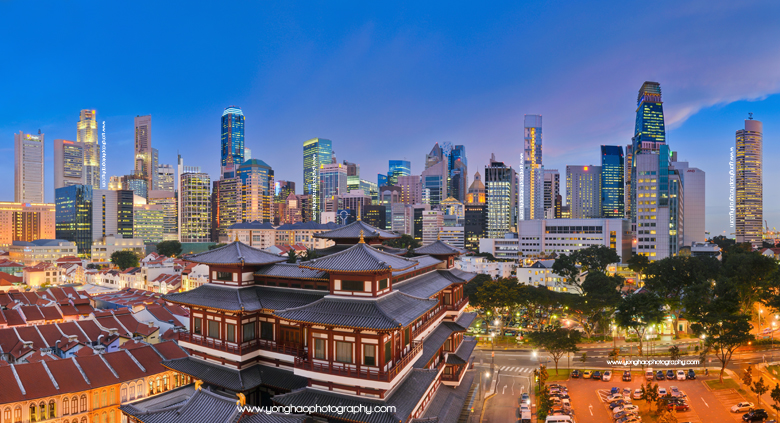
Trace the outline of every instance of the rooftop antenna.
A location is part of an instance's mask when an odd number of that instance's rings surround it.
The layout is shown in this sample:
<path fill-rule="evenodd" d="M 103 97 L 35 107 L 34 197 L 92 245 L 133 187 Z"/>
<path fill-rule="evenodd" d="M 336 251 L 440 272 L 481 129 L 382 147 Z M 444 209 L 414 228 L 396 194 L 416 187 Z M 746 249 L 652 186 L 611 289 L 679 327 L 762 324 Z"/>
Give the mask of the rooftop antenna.
<path fill-rule="evenodd" d="M 749 120 L 753 120 L 753 113 L 751 112 L 747 113 L 749 114 Z"/>

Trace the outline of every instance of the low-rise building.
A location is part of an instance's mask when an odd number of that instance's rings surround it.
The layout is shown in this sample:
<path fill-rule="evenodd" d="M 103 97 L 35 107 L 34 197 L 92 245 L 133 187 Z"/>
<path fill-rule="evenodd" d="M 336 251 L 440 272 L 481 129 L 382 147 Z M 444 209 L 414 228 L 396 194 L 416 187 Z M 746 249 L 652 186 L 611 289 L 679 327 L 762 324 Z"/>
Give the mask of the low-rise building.
<path fill-rule="evenodd" d="M 264 223 L 257 221 L 237 223 L 230 226 L 227 230 L 228 239 L 231 241 L 237 240 L 257 248 L 263 249 L 275 244 L 276 230 L 272 224 L 268 222 Z"/>
<path fill-rule="evenodd" d="M 464 256 L 455 261 L 455 268 L 459 269 L 466 272 L 489 275 L 492 279 L 505 278 L 513 277 L 513 272 L 517 265 L 515 262 L 507 261 L 493 261 L 489 260 L 485 257 L 477 256 Z"/>
<path fill-rule="evenodd" d="M 144 240 L 139 238 L 124 238 L 113 235 L 108 235 L 99 240 L 93 241 L 91 251 L 91 258 L 93 263 L 109 263 L 111 260 L 111 255 L 117 251 L 132 251 L 140 257 L 145 256 L 145 247 Z"/>
<path fill-rule="evenodd" d="M 579 293 L 577 287 L 566 282 L 564 278 L 554 272 L 552 269 L 555 260 L 549 259 L 547 260 L 538 260 L 529 266 L 523 266 L 516 269 L 517 278 L 519 283 L 537 287 L 542 286 L 546 287 L 550 290 Z"/>
<path fill-rule="evenodd" d="M 561 253 L 569 254 L 575 251 L 597 245 L 601 245 L 614 249 L 624 263 L 631 257 L 633 233 L 631 229 L 630 221 L 626 219 L 541 219 L 537 220 L 523 220 L 518 223 L 518 251 L 523 256 L 542 254 Z"/>
<path fill-rule="evenodd" d="M 502 260 L 518 260 L 518 240 L 516 234 L 509 233 L 503 238 L 481 238 L 479 241 L 479 253 L 488 253 L 497 259 Z"/>
<path fill-rule="evenodd" d="M 8 248 L 10 260 L 24 264 L 26 266 L 31 266 L 43 262 L 48 262 L 52 263 L 63 257 L 77 255 L 77 248 L 75 243 L 69 241 L 58 239 L 39 239 L 32 241 L 13 241 L 12 245 Z"/>

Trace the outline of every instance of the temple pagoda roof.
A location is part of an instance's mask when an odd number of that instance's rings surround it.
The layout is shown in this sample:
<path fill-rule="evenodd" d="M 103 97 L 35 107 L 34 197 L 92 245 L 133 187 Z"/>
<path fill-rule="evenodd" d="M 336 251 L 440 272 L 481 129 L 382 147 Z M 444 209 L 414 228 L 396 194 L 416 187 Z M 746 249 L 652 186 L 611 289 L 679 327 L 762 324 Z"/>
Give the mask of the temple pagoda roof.
<path fill-rule="evenodd" d="M 315 389 L 308 387 L 303 389 L 273 397 L 274 402 L 282 405 L 301 406 L 324 404 L 336 404 L 347 407 L 352 406 L 354 410 L 360 410 L 360 405 L 372 410 L 374 406 L 391 406 L 395 407 L 395 412 L 380 412 L 368 413 L 360 412 L 339 414 L 335 409 L 330 413 L 311 413 L 315 415 L 331 419 L 363 423 L 395 423 L 407 421 L 409 417 L 438 376 L 438 370 L 413 369 L 400 385 L 384 400 L 362 397 L 358 397 Z"/>
<path fill-rule="evenodd" d="M 255 388 L 261 385 L 289 391 L 308 386 L 308 378 L 297 376 L 291 371 L 259 364 L 240 370 L 233 369 L 216 363 L 210 363 L 194 357 L 187 357 L 178 359 L 162 361 L 162 365 L 172 370 L 180 372 L 201 380 L 208 384 L 217 386 L 237 392 L 244 392 Z"/>
<path fill-rule="evenodd" d="M 227 245 L 208 251 L 189 256 L 186 260 L 192 262 L 211 265 L 264 265 L 286 261 L 286 257 L 284 257 L 251 247 L 239 241 L 235 241 Z"/>
<path fill-rule="evenodd" d="M 427 267 L 433 266 L 437 264 L 442 263 L 442 260 L 430 256 L 425 255 L 421 256 L 412 257 L 411 260 L 416 260 L 417 264 L 411 268 L 399 271 L 395 271 L 391 274 L 395 277 Z"/>
<path fill-rule="evenodd" d="M 177 304 L 210 308 L 232 312 L 249 312 L 261 310 L 279 310 L 297 307 L 317 301 L 325 296 L 328 292 L 308 289 L 286 288 L 262 286 L 252 286 L 239 288 L 210 284 L 204 284 L 192 290 L 161 296 L 165 300 Z"/>
<path fill-rule="evenodd" d="M 466 252 L 466 250 L 454 247 L 440 240 L 438 240 L 425 246 L 414 249 L 415 254 L 436 255 L 458 255 L 462 254 Z"/>
<path fill-rule="evenodd" d="M 469 360 L 471 355 L 477 344 L 476 338 L 472 337 L 464 337 L 464 338 L 457 350 L 453 353 L 448 354 L 446 360 L 446 364 L 461 365 L 466 364 Z"/>
<path fill-rule="evenodd" d="M 471 280 L 476 274 L 465 272 L 455 269 L 439 269 L 399 282 L 393 283 L 393 289 L 419 298 L 428 298 L 434 295 L 455 283 L 465 283 Z"/>
<path fill-rule="evenodd" d="M 401 237 L 396 233 L 380 229 L 365 223 L 365 222 L 359 220 L 350 224 L 327 232 L 323 232 L 312 235 L 317 238 L 322 238 L 335 240 L 352 239 L 357 239 L 361 237 L 361 230 L 363 233 L 363 238 L 367 240 L 384 239 L 392 239 Z"/>
<path fill-rule="evenodd" d="M 302 267 L 295 263 L 278 263 L 270 266 L 263 267 L 254 273 L 254 275 L 259 276 L 307 280 L 328 280 L 328 276 L 326 272 Z"/>
<path fill-rule="evenodd" d="M 322 257 L 334 254 L 345 250 L 353 246 L 349 244 L 335 244 L 329 247 L 321 249 L 316 249 L 315 252 L 317 256 Z M 372 244 L 372 248 L 374 248 L 380 251 L 396 255 L 401 256 L 407 252 L 408 250 L 404 248 L 394 248 L 386 245 L 380 244 Z"/>
<path fill-rule="evenodd" d="M 328 272 L 365 273 L 384 271 L 396 271 L 411 268 L 419 263 L 415 260 L 380 251 L 363 242 L 360 242 L 342 251 L 321 258 L 299 263 L 300 267 Z"/>
<path fill-rule="evenodd" d="M 414 368 L 425 368 L 438 352 L 445 342 L 453 333 L 466 331 L 476 317 L 476 313 L 463 313 L 457 322 L 445 321 L 438 325 L 423 341 L 423 352 L 420 358 L 414 364 Z"/>
<path fill-rule="evenodd" d="M 342 298 L 334 296 L 328 296 L 309 304 L 300 307 L 277 311 L 275 315 L 283 319 L 297 322 L 363 329 L 384 330 L 397 329 L 408 325 L 424 314 L 438 305 L 438 300 L 418 298 L 400 292 L 396 291 L 377 298 Z"/>

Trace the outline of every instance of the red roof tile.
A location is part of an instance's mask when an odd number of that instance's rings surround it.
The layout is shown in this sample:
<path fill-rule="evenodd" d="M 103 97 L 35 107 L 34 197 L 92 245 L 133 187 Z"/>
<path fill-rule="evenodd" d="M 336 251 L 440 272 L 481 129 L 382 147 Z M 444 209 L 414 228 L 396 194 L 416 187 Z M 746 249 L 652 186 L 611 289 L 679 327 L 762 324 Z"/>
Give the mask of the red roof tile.
<path fill-rule="evenodd" d="M 14 326 L 18 326 L 26 324 L 24 320 L 17 309 L 9 309 L 4 311 L 5 315 L 6 323 L 9 327 Z"/>
<path fill-rule="evenodd" d="M 11 366 L 0 366 L 0 380 L 8 382 L 3 383 L 3 389 L 0 389 L 0 404 L 6 404 L 23 401 L 25 398 L 16 382 L 15 376 Z"/>
<path fill-rule="evenodd" d="M 132 357 L 124 351 L 120 351 L 120 353 L 115 352 L 115 353 L 106 354 L 102 355 L 119 376 L 120 380 L 130 380 L 143 377 L 149 374 L 140 368 L 138 364 L 134 361 Z"/>
<path fill-rule="evenodd" d="M 95 354 L 83 356 L 77 353 L 76 361 L 77 361 L 91 383 L 92 388 L 105 386 L 117 383 L 121 380 L 113 374 L 103 361 L 100 356 Z"/>
<path fill-rule="evenodd" d="M 168 370 L 160 364 L 162 360 L 160 356 L 151 346 L 146 346 L 129 350 L 142 366 L 146 369 L 147 373 L 155 374 Z"/>
<path fill-rule="evenodd" d="M 97 340 L 98 336 L 102 334 L 105 336 L 109 336 L 107 332 L 101 330 L 95 322 L 91 320 L 81 320 L 73 322 L 76 324 L 85 332 L 89 339 L 93 341 Z"/>
<path fill-rule="evenodd" d="M 41 321 L 45 320 L 45 319 L 39 308 L 36 306 L 22 306 L 18 307 L 25 317 L 27 322 Z"/>
<path fill-rule="evenodd" d="M 178 320 L 164 307 L 159 305 L 147 305 L 146 310 L 159 321 L 166 322 L 172 321 L 175 324 L 179 324 Z"/>
<path fill-rule="evenodd" d="M 84 378 L 84 377 L 77 367 L 75 361 L 72 359 L 66 359 L 46 363 L 52 375 L 57 382 L 60 388 L 60 392 L 65 393 L 72 393 L 89 390 L 91 388 Z"/>
<path fill-rule="evenodd" d="M 59 395 L 60 393 L 49 376 L 42 362 L 15 365 L 16 372 L 26 392 L 25 396 L 29 399 Z"/>
<path fill-rule="evenodd" d="M 41 337 L 41 336 L 34 326 L 22 326 L 11 329 L 3 329 L 6 330 L 15 330 L 21 340 L 26 341 L 32 342 L 35 349 L 46 348 L 48 347 L 46 340 Z"/>
<path fill-rule="evenodd" d="M 37 362 L 42 361 L 55 361 L 60 359 L 59 357 L 48 354 L 41 353 L 40 351 L 37 351 L 24 359 L 29 363 Z"/>
<path fill-rule="evenodd" d="M 187 357 L 187 353 L 175 342 L 171 341 L 166 341 L 151 345 L 157 352 L 164 356 L 166 360 L 170 360 L 174 359 Z"/>
<path fill-rule="evenodd" d="M 75 335 L 79 341 L 86 344 L 94 340 L 85 336 L 84 332 L 78 328 L 81 328 L 77 323 L 73 321 L 68 322 L 60 323 L 56 324 L 60 331 L 67 336 L 71 336 Z"/>
<path fill-rule="evenodd" d="M 40 307 L 40 310 L 46 320 L 60 320 L 64 317 L 62 315 L 55 306 L 49 306 L 45 307 Z"/>

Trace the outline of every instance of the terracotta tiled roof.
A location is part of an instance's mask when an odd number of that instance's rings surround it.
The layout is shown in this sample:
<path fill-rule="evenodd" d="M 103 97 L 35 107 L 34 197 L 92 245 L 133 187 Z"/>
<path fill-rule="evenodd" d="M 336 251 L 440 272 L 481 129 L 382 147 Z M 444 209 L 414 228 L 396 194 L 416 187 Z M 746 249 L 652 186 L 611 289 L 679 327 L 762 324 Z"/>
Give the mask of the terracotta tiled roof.
<path fill-rule="evenodd" d="M 159 321 L 166 322 L 173 321 L 173 323 L 178 325 L 179 321 L 163 306 L 159 305 L 147 305 L 146 310 Z"/>
<path fill-rule="evenodd" d="M 4 329 L 2 330 L 7 330 L 14 331 L 18 334 L 18 338 L 24 341 L 28 341 L 33 343 L 33 348 L 37 349 L 44 348 L 48 347 L 47 343 L 41 336 L 36 327 L 32 326 L 23 326 L 14 328 Z"/>
<path fill-rule="evenodd" d="M 53 361 L 61 359 L 56 356 L 46 353 L 41 353 L 40 351 L 37 351 L 24 359 L 29 363 L 37 362 L 42 361 Z"/>
<path fill-rule="evenodd" d="M 23 283 L 23 277 L 16 276 L 9 274 L 5 272 L 0 272 L 0 285 L 11 285 L 15 283 Z"/>
<path fill-rule="evenodd" d="M 22 306 L 18 308 L 23 314 L 27 322 L 41 321 L 45 320 L 43 315 L 38 306 Z"/>
<path fill-rule="evenodd" d="M 61 320 L 63 317 L 61 313 L 57 309 L 55 306 L 48 306 L 46 307 L 40 307 L 39 309 L 46 320 Z"/>
<path fill-rule="evenodd" d="M 14 326 L 24 325 L 26 324 L 24 320 L 17 309 L 9 309 L 4 311 L 6 323 L 9 327 Z"/>
<path fill-rule="evenodd" d="M 175 342 L 171 341 L 164 342 L 160 342 L 151 346 L 160 354 L 164 356 L 166 360 L 169 360 L 187 357 L 187 353 Z"/>

